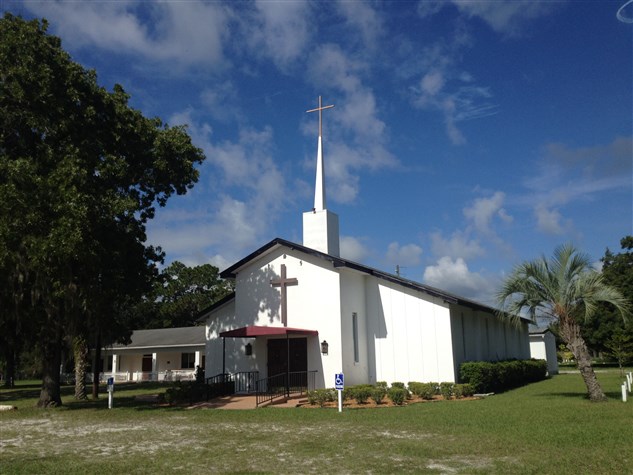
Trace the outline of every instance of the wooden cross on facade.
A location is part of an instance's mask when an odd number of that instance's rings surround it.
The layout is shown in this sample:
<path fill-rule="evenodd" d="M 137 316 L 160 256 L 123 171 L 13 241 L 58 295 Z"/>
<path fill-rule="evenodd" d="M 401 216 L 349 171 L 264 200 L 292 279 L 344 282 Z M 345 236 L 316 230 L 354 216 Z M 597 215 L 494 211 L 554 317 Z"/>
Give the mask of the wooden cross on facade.
<path fill-rule="evenodd" d="M 287 278 L 286 265 L 281 263 L 281 277 L 278 279 L 271 279 L 270 284 L 274 287 L 281 287 L 281 319 L 284 327 L 287 327 L 287 286 L 294 286 L 299 284 L 297 278 Z"/>
<path fill-rule="evenodd" d="M 313 109 L 306 111 L 307 113 L 316 112 L 318 111 L 319 115 L 319 137 L 322 137 L 322 111 L 334 107 L 334 105 L 332 105 L 322 106 L 322 99 L 320 95 L 318 99 L 319 103 L 318 108 Z"/>

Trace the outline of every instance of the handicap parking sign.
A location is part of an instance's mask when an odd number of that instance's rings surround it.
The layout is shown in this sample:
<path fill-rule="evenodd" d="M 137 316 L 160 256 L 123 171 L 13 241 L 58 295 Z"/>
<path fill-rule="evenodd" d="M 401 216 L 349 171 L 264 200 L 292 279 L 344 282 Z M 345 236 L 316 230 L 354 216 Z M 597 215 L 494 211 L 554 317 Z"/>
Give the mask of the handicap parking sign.
<path fill-rule="evenodd" d="M 344 388 L 344 375 L 343 373 L 339 373 L 335 375 L 335 389 L 338 390 L 343 390 Z"/>

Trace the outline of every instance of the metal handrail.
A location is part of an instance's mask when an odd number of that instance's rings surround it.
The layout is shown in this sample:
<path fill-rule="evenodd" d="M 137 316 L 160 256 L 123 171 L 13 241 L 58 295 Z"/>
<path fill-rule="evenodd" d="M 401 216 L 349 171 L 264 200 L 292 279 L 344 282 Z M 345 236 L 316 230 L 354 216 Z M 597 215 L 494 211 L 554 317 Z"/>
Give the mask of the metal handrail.
<path fill-rule="evenodd" d="M 260 373 L 257 371 L 246 371 L 248 372 L 226 373 L 221 373 L 212 377 L 206 378 L 207 392 L 207 400 L 213 397 L 238 393 L 251 393 L 255 391 L 257 378 Z"/>
<path fill-rule="evenodd" d="M 233 374 L 235 385 L 235 393 L 249 393 L 255 392 L 256 382 L 258 379 L 259 371 L 248 371 L 244 372 L 238 372 Z"/>
<path fill-rule="evenodd" d="M 280 397 L 289 398 L 291 394 L 301 394 L 315 388 L 315 382 L 317 370 L 303 371 L 298 372 L 282 373 L 256 381 L 256 407 Z"/>
<path fill-rule="evenodd" d="M 207 378 L 206 379 L 206 400 L 208 401 L 210 398 L 225 394 L 227 392 L 228 386 L 232 381 L 231 374 L 227 373 L 220 373 L 220 374 Z"/>

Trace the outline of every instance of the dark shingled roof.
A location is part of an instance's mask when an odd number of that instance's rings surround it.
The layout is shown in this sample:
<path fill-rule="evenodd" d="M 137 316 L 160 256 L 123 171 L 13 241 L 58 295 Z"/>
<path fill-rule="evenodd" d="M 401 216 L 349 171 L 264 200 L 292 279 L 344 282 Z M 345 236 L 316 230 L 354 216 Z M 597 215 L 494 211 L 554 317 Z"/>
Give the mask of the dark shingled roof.
<path fill-rule="evenodd" d="M 135 330 L 131 336 L 131 343 L 127 345 L 121 344 L 114 344 L 111 348 L 130 349 L 134 349 L 160 347 L 172 347 L 195 346 L 205 345 L 206 340 L 205 335 L 205 326 L 195 326 L 193 327 L 186 327 L 163 329 Z"/>
<path fill-rule="evenodd" d="M 530 324 L 529 329 L 529 334 L 533 334 L 535 335 L 540 334 L 544 334 L 552 331 L 547 327 L 539 327 L 533 324 Z"/>
<path fill-rule="evenodd" d="M 240 269 L 255 259 L 268 253 L 278 246 L 282 246 L 308 254 L 319 258 L 331 262 L 335 268 L 343 267 L 355 270 L 378 278 L 393 283 L 443 299 L 446 303 L 462 305 L 476 310 L 488 312 L 496 312 L 497 309 L 466 298 L 460 297 L 445 291 L 391 274 L 345 259 L 327 254 L 280 238 L 276 238 L 271 241 L 228 268 L 221 272 L 220 276 L 225 279 L 230 278 L 235 278 Z M 204 310 L 205 315 L 216 306 Z M 525 322 L 531 321 L 524 317 L 519 317 Z M 227 296 L 228 300 L 234 298 L 234 294 L 231 296 Z"/>

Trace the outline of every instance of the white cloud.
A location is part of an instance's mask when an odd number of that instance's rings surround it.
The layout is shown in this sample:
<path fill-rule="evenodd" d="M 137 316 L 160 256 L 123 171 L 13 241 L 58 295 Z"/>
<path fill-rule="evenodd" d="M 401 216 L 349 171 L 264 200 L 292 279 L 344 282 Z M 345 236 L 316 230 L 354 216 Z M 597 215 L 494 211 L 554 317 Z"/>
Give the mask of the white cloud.
<path fill-rule="evenodd" d="M 423 93 L 427 96 L 434 96 L 438 94 L 443 87 L 445 82 L 442 72 L 438 70 L 434 70 L 425 74 L 422 78 L 420 86 Z"/>
<path fill-rule="evenodd" d="M 247 23 L 243 23 L 245 29 L 243 33 L 244 37 L 258 57 L 270 58 L 281 71 L 285 70 L 293 64 L 304 53 L 310 37 L 310 3 L 302 1 L 292 1 L 256 0 L 255 5 L 255 14 L 251 17 L 247 16 Z"/>
<path fill-rule="evenodd" d="M 440 11 L 446 3 L 445 0 L 420 0 L 417 6 L 417 12 L 420 17 L 423 18 L 434 15 Z"/>
<path fill-rule="evenodd" d="M 426 267 L 423 277 L 424 283 L 455 294 L 459 296 L 476 300 L 488 304 L 492 303 L 492 296 L 494 292 L 494 283 L 480 274 L 469 270 L 465 261 L 461 258 L 453 259 L 445 255 L 439 259 L 435 265 Z"/>
<path fill-rule="evenodd" d="M 228 80 L 205 89 L 200 94 L 201 103 L 205 106 L 205 111 L 214 119 L 226 123 L 235 120 L 242 120 L 244 115 L 237 105 L 239 95 L 236 86 Z"/>
<path fill-rule="evenodd" d="M 386 256 L 387 262 L 392 265 L 399 265 L 405 267 L 412 267 L 417 266 L 420 262 L 420 257 L 423 251 L 421 247 L 415 244 L 407 244 L 402 246 L 397 242 L 393 242 L 389 244 Z"/>
<path fill-rule="evenodd" d="M 211 258 L 210 248 L 228 262 L 260 243 L 274 224 L 282 208 L 286 184 L 283 176 L 272 157 L 272 132 L 268 127 L 260 130 L 245 128 L 241 130 L 237 141 L 214 142 L 211 126 L 196 122 L 193 112 L 188 110 L 171 117 L 170 123 L 188 123 L 193 142 L 204 150 L 207 159 L 202 166 L 202 179 L 181 201 L 182 205 L 195 203 L 196 212 L 184 212 L 175 208 L 168 210 L 159 210 L 159 218 L 147 228 L 150 242 L 160 245 L 166 250 L 171 259 L 207 261 Z"/>
<path fill-rule="evenodd" d="M 362 74 L 366 66 L 361 62 L 350 59 L 338 46 L 329 44 L 318 48 L 310 58 L 308 73 L 309 79 L 318 87 L 334 88 L 342 93 L 343 97 L 338 105 L 335 100 L 335 109 L 325 113 L 324 122 L 324 153 L 329 195 L 336 201 L 346 203 L 354 201 L 359 191 L 358 171 L 374 171 L 387 167 L 395 166 L 398 162 L 385 146 L 388 140 L 386 126 L 379 116 L 379 112 L 373 91 L 362 84 Z M 304 133 L 314 136 L 314 120 L 304 123 Z M 308 163 L 313 164 L 312 157 Z"/>
<path fill-rule="evenodd" d="M 431 233 L 431 248 L 434 255 L 439 256 L 447 256 L 454 259 L 458 258 L 469 259 L 485 255 L 485 251 L 478 240 L 473 239 L 469 239 L 465 232 L 456 231 L 448 238 L 444 238 L 440 232 L 435 232 Z"/>
<path fill-rule="evenodd" d="M 516 36 L 522 33 L 526 25 L 532 20 L 549 14 L 560 5 L 561 2 L 554 2 L 527 0 L 480 0 L 476 1 L 468 0 L 452 0 L 461 12 L 471 17 L 477 17 L 481 19 L 491 27 L 494 31 L 510 36 Z"/>
<path fill-rule="evenodd" d="M 209 260 L 210 263 L 215 266 L 221 271 L 225 270 L 236 262 L 233 260 L 229 261 L 223 256 L 219 254 L 210 257 Z"/>
<path fill-rule="evenodd" d="M 418 59 L 421 76 L 419 82 L 410 88 L 412 105 L 418 109 L 437 111 L 443 115 L 446 133 L 452 144 L 459 145 L 466 143 L 466 139 L 458 126 L 459 122 L 483 118 L 498 113 L 498 106 L 492 102 L 492 94 L 488 88 L 474 84 L 474 77 L 468 72 L 460 69 L 457 64 L 461 57 L 464 49 L 473 45 L 470 36 L 465 30 L 458 28 L 450 40 L 438 39 L 435 43 L 424 47 Z"/>
<path fill-rule="evenodd" d="M 24 6 L 34 13 L 50 20 L 59 34 L 74 47 L 95 47 L 114 52 L 137 55 L 153 61 L 168 62 L 173 66 L 213 65 L 217 67 L 224 64 L 223 41 L 228 34 L 228 17 L 224 8 L 220 4 L 197 1 L 153 3 L 141 3 L 133 1 L 101 2 L 75 2 L 51 1 L 47 2 L 27 2 Z M 150 17 L 151 22 L 143 20 Z"/>
<path fill-rule="evenodd" d="M 563 207 L 600 198 L 607 192 L 620 191 L 629 191 L 633 186 L 633 140 L 629 137 L 617 137 L 610 144 L 587 147 L 571 148 L 561 143 L 552 143 L 545 146 L 535 174 L 523 182 L 529 192 L 521 199 L 525 205 L 533 208 L 539 230 L 547 234 L 560 235 L 571 230 L 573 221 L 564 218 L 562 211 Z"/>
<path fill-rule="evenodd" d="M 562 235 L 569 226 L 561 224 L 562 218 L 561 213 L 556 209 L 548 209 L 542 204 L 536 206 L 534 212 L 537 219 L 537 226 L 540 231 L 546 234 L 553 235 Z"/>
<path fill-rule="evenodd" d="M 532 20 L 549 14 L 559 7 L 562 2 L 523 0 L 450 0 L 446 1 L 430 0 L 420 0 L 418 7 L 418 15 L 423 18 L 436 14 L 445 6 L 453 4 L 463 14 L 471 18 L 476 17 L 482 20 L 496 32 L 509 36 L 518 36 L 524 31 L 526 25 Z"/>
<path fill-rule="evenodd" d="M 506 222 L 512 222 L 512 217 L 507 214 L 506 210 L 502 207 L 505 199 L 505 193 L 498 191 L 492 197 L 486 198 L 479 198 L 475 200 L 473 204 L 469 207 L 464 208 L 463 212 L 464 216 L 472 222 L 476 230 L 483 234 L 489 235 L 493 233 L 491 227 L 492 221 L 495 216 Z"/>
<path fill-rule="evenodd" d="M 363 2 L 355 2 L 344 0 L 339 0 L 336 4 L 337 9 L 340 14 L 345 17 L 346 21 L 351 27 L 360 32 L 365 47 L 373 47 L 383 32 L 383 26 L 381 18 L 378 13 L 369 3 Z"/>
<path fill-rule="evenodd" d="M 357 262 L 363 262 L 367 258 L 370 253 L 363 241 L 363 239 L 349 236 L 340 236 L 340 251 L 341 257 Z"/>

